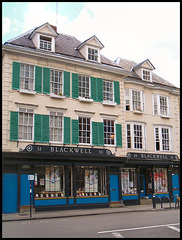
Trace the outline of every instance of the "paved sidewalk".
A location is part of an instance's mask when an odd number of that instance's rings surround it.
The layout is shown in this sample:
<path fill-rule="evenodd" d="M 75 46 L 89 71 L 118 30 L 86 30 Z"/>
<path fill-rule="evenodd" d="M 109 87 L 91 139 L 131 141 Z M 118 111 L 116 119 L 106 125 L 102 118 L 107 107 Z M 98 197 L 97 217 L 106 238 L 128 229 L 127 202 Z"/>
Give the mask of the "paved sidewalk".
<path fill-rule="evenodd" d="M 28 210 L 21 211 L 20 213 L 12 213 L 2 214 L 2 220 L 3 222 L 10 221 L 15 221 L 28 220 L 33 219 L 31 220 L 39 219 L 60 218 L 70 217 L 83 216 L 93 215 L 106 214 L 118 213 L 131 212 L 152 211 L 161 211 L 168 210 L 170 211 L 172 209 L 179 210 L 179 208 L 174 209 L 175 205 L 171 203 L 171 209 L 169 208 L 169 204 L 163 204 L 163 208 L 161 208 L 160 204 L 156 204 L 156 208 L 154 209 L 153 210 L 153 205 L 138 205 L 126 206 L 118 208 L 105 208 L 85 209 L 64 210 L 51 211 L 37 212 L 32 211 L 32 216 L 30 219 L 30 211 Z"/>

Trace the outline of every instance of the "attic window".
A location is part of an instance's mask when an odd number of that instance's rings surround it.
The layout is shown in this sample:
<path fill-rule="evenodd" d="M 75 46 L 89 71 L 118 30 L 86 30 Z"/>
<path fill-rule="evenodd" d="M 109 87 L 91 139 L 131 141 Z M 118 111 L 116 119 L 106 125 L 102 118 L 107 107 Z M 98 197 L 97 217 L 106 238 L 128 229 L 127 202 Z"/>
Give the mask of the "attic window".
<path fill-rule="evenodd" d="M 93 48 L 88 48 L 88 60 L 97 61 L 98 63 L 98 50 Z"/>
<path fill-rule="evenodd" d="M 151 79 L 150 71 L 144 70 L 143 71 L 143 80 L 145 80 L 150 81 Z"/>
<path fill-rule="evenodd" d="M 48 37 L 42 36 L 40 36 L 40 49 L 51 51 L 51 41 L 52 39 Z"/>

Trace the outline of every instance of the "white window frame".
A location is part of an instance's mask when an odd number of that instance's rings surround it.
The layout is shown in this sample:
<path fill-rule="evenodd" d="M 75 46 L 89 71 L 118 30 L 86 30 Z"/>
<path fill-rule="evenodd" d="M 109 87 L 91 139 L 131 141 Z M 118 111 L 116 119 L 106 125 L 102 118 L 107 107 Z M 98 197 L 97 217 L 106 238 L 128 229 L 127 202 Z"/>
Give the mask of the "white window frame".
<path fill-rule="evenodd" d="M 135 113 L 142 113 L 140 114 L 144 113 L 144 92 L 142 90 L 134 89 L 125 89 L 125 111 L 133 111 Z M 139 92 L 140 96 L 140 107 L 138 109 L 134 109 L 133 100 L 133 91 L 138 92 Z"/>
<path fill-rule="evenodd" d="M 85 116 L 81 114 L 81 115 L 78 116 L 78 124 L 79 124 L 78 128 L 79 132 L 79 145 L 92 145 L 92 136 L 91 138 L 92 134 L 92 120 L 91 116 L 85 115 Z M 80 131 L 80 124 L 79 120 L 80 118 L 85 119 L 83 118 L 88 119 L 90 119 L 90 133 L 89 140 L 90 138 L 90 143 L 87 142 L 87 137 L 85 137 L 86 139 L 86 143 L 83 142 L 83 140 L 84 136 L 81 136 L 82 141 L 80 143 L 80 132 L 81 132 L 85 131 L 83 129 L 83 120 L 82 123 L 82 128 Z M 87 136 L 87 132 L 89 131 L 87 128 L 87 126 L 85 130 Z M 86 122 L 87 124 L 87 119 Z"/>
<path fill-rule="evenodd" d="M 90 76 L 79 74 L 79 80 L 78 84 L 79 84 L 78 88 L 79 94 L 79 98 L 80 100 L 85 99 L 89 99 L 87 100 L 91 99 L 91 85 Z M 88 88 L 84 86 L 83 85 L 83 77 L 84 79 L 88 78 L 89 88 Z M 88 96 L 86 95 L 87 96 L 83 96 L 85 95 L 85 91 L 87 88 L 88 90 Z M 83 89 L 84 89 L 84 92 L 81 91 L 80 93 L 80 88 Z M 80 77 L 81 79 L 82 86 L 80 86 Z"/>
<path fill-rule="evenodd" d="M 154 137 L 155 147 L 155 151 L 160 152 L 158 151 L 165 152 L 171 152 L 172 150 L 172 128 L 170 126 L 156 125 L 158 126 L 154 126 Z M 168 130 L 169 138 L 169 150 L 167 150 L 163 149 L 163 142 L 162 133 L 162 129 L 166 129 Z M 156 142 L 160 143 L 159 144 L 159 148 L 161 149 L 157 150 L 156 146 Z M 158 129 L 158 141 L 156 141 L 157 136 L 156 135 L 156 129 Z"/>
<path fill-rule="evenodd" d="M 127 122 L 126 125 L 126 132 L 127 142 L 127 146 L 125 146 L 129 149 L 141 150 L 145 150 L 146 148 L 146 125 L 145 123 L 135 122 Z M 134 126 L 137 125 L 141 126 L 142 134 L 142 148 L 136 148 L 135 146 L 134 137 L 135 139 L 134 132 Z M 128 148 L 128 138 L 130 138 L 131 148 Z M 130 131 L 127 129 L 127 125 L 130 125 Z M 128 133 L 130 132 L 130 136 L 128 136 Z"/>
<path fill-rule="evenodd" d="M 24 141 L 28 142 L 26 141 L 33 142 L 34 140 L 34 109 L 25 107 L 19 107 L 18 112 L 19 112 L 18 121 L 18 140 L 20 141 Z M 27 127 L 32 127 L 32 131 L 30 132 L 32 132 L 31 137 L 32 135 L 32 139 L 28 139 L 28 138 L 26 139 L 20 138 L 20 128 L 22 125 L 22 128 Z M 20 114 L 23 113 L 23 120 L 24 118 L 24 114 L 28 114 L 32 114 L 32 125 L 28 124 L 20 123 Z M 22 131 L 22 135 L 24 133 L 23 129 Z M 29 120 L 29 115 L 28 116 L 28 122 Z"/>
<path fill-rule="evenodd" d="M 152 80 L 151 71 L 147 69 L 142 69 L 142 80 L 149 81 L 151 82 Z M 145 77 L 148 78 L 150 79 L 145 79 Z M 145 70 L 146 74 L 144 72 Z"/>
<path fill-rule="evenodd" d="M 63 96 L 64 83 L 63 78 L 64 80 L 64 74 L 63 70 L 55 69 L 51 69 L 50 72 L 50 94 L 51 96 L 55 96 L 55 95 L 59 97 Z M 58 83 L 57 81 L 58 86 L 59 84 L 59 93 L 54 93 L 57 92 L 54 90 L 56 89 L 52 87 L 52 84 L 54 84 L 57 82 L 53 82 L 52 80 L 52 76 L 53 77 L 52 73 L 53 71 L 55 75 L 55 72 L 58 72 L 58 75 L 61 74 L 61 82 Z M 62 89 L 61 90 L 60 92 L 60 85 Z M 55 77 L 54 75 L 54 79 L 55 81 Z M 59 77 L 60 79 L 60 76 Z"/>
<path fill-rule="evenodd" d="M 63 127 L 64 123 L 63 120 L 63 113 L 58 111 L 49 111 L 49 129 L 50 143 L 63 143 L 63 137 L 64 139 L 63 133 L 64 135 L 63 131 L 64 125 Z M 60 129 L 61 131 L 61 137 L 62 137 L 61 141 L 55 141 L 54 138 L 55 137 L 53 133 L 53 140 L 51 140 L 51 137 L 50 128 L 56 129 Z M 61 118 L 62 124 L 62 126 L 60 127 L 56 127 L 54 126 L 55 122 L 54 123 L 55 118 L 53 118 L 53 125 L 51 128 L 51 119 L 52 115 L 53 117 L 57 117 L 59 121 L 59 117 L 61 117 L 62 119 Z"/>
<path fill-rule="evenodd" d="M 100 62 L 100 49 L 92 46 L 87 46 L 87 60 L 95 62 Z M 96 49 L 97 53 L 97 60 L 95 60 L 89 59 L 89 56 L 90 52 L 89 54 L 89 49 L 93 50 L 92 49 L 95 51 Z M 94 55 L 95 57 L 95 54 Z"/>
<path fill-rule="evenodd" d="M 167 96 L 155 94 L 152 95 L 153 103 L 153 115 L 158 115 L 162 117 L 170 117 L 170 98 Z M 162 114 L 161 109 L 160 99 L 161 97 L 166 98 L 167 106 L 167 114 Z"/>
<path fill-rule="evenodd" d="M 23 93 L 35 94 L 36 93 L 35 90 L 35 66 L 31 64 L 25 63 L 21 62 L 23 63 L 20 63 L 20 92 Z M 23 64 L 24 66 L 29 68 L 28 73 L 29 76 L 25 76 L 25 69 L 23 72 L 23 76 L 22 73 L 22 68 Z M 33 81 L 32 85 L 32 89 L 28 87 L 29 88 L 25 88 L 25 82 L 27 78 L 28 82 L 28 85 L 30 85 L 30 81 Z M 34 68 L 33 69 L 33 75 L 31 78 L 30 73 L 30 67 Z M 22 85 L 22 81 L 23 83 L 23 88 Z"/>
<path fill-rule="evenodd" d="M 111 132 L 105 132 L 105 130 L 104 131 L 104 146 L 115 146 L 116 144 L 116 121 L 114 119 L 110 118 L 105 118 L 103 119 L 103 123 L 104 125 L 104 121 L 112 121 L 114 124 L 113 123 L 114 127 L 114 132 L 110 131 Z M 114 143 L 112 144 L 107 143 L 109 142 L 105 143 L 105 139 L 109 139 L 111 143 L 112 140 L 114 140 Z M 109 134 L 111 136 L 109 138 L 105 138 L 105 134 Z M 105 129 L 105 125 L 104 128 Z"/>
<path fill-rule="evenodd" d="M 39 36 L 39 48 L 40 50 L 49 51 L 49 52 L 52 51 L 53 47 L 52 48 L 53 44 L 53 38 L 50 36 L 48 36 L 41 34 Z M 43 48 L 45 47 L 41 48 L 41 41 L 43 41 L 43 45 L 46 44 L 50 44 L 50 49 L 48 48 Z M 41 39 L 42 38 L 46 38 L 51 40 L 49 41 L 45 39 Z"/>
<path fill-rule="evenodd" d="M 114 85 L 113 81 L 104 79 L 103 78 L 103 102 L 113 103 L 114 101 Z M 104 94 L 110 95 L 109 96 L 107 100 L 107 96 L 105 100 L 104 98 Z M 106 85 L 109 84 L 109 86 L 104 87 L 106 86 L 104 86 L 106 83 Z M 106 90 L 110 89 L 109 90 L 109 91 Z"/>

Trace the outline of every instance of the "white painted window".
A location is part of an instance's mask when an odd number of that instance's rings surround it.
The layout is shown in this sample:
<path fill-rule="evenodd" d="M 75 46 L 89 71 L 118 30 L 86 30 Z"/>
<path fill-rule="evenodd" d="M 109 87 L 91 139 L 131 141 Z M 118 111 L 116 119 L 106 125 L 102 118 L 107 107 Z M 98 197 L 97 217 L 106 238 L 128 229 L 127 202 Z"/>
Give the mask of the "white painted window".
<path fill-rule="evenodd" d="M 145 124 L 141 123 L 130 123 L 126 125 L 127 143 L 127 148 L 138 149 L 146 149 L 146 135 Z"/>
<path fill-rule="evenodd" d="M 34 90 L 35 74 L 34 66 L 33 65 L 25 64 L 21 63 L 20 66 L 20 89 L 22 89 L 32 91 Z"/>
<path fill-rule="evenodd" d="M 63 114 L 59 112 L 56 112 L 50 111 L 49 126 L 50 142 L 57 142 L 62 143 L 63 141 L 63 116 L 62 116 Z"/>
<path fill-rule="evenodd" d="M 18 130 L 18 139 L 21 140 L 33 140 L 33 123 L 34 123 L 33 119 L 34 115 L 34 111 L 33 109 L 19 108 L 19 113 Z"/>
<path fill-rule="evenodd" d="M 79 75 L 79 96 L 85 98 L 90 98 L 90 78 L 89 76 Z"/>
<path fill-rule="evenodd" d="M 169 97 L 165 96 L 159 95 L 154 94 L 153 97 L 153 113 L 154 115 L 167 116 L 165 117 L 170 116 L 170 101 Z"/>
<path fill-rule="evenodd" d="M 172 151 L 172 140 L 171 131 L 171 127 L 159 126 L 157 126 L 154 128 L 155 132 L 155 150 L 158 151 Z"/>
<path fill-rule="evenodd" d="M 40 49 L 49 51 L 53 50 L 51 48 L 52 43 L 52 39 L 48 37 L 44 36 L 40 36 Z"/>
<path fill-rule="evenodd" d="M 143 70 L 143 80 L 145 80 L 150 81 L 151 79 L 151 72 L 146 70 Z"/>
<path fill-rule="evenodd" d="M 88 47 L 88 60 L 90 60 L 98 62 L 99 60 L 99 54 L 98 56 L 99 52 L 98 49 Z"/>
<path fill-rule="evenodd" d="M 104 119 L 104 144 L 107 145 L 114 145 L 115 143 L 115 122 L 114 120 L 110 120 Z"/>
<path fill-rule="evenodd" d="M 129 89 L 125 89 L 125 110 L 127 111 L 131 111 L 142 112 L 140 113 L 144 112 L 144 95 L 143 91 L 139 90 Z"/>
<path fill-rule="evenodd" d="M 103 100 L 108 101 L 112 101 L 113 103 L 114 99 L 113 88 L 113 83 L 112 81 L 104 80 L 103 81 Z"/>
<path fill-rule="evenodd" d="M 88 144 L 92 143 L 91 142 L 91 119 L 89 118 L 83 117 L 79 117 L 79 143 Z"/>
<path fill-rule="evenodd" d="M 58 95 L 62 95 L 63 93 L 63 75 L 62 71 L 56 70 L 51 69 L 50 74 L 50 85 L 51 93 Z"/>

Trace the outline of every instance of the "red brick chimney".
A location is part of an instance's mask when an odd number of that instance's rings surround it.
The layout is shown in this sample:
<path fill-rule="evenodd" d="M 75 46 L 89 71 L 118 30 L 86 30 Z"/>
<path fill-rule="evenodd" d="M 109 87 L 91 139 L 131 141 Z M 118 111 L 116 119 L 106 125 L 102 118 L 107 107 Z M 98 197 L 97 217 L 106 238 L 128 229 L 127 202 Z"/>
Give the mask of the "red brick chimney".
<path fill-rule="evenodd" d="M 52 25 L 50 25 L 56 32 L 57 34 L 57 27 Z"/>

